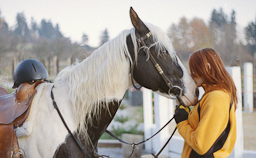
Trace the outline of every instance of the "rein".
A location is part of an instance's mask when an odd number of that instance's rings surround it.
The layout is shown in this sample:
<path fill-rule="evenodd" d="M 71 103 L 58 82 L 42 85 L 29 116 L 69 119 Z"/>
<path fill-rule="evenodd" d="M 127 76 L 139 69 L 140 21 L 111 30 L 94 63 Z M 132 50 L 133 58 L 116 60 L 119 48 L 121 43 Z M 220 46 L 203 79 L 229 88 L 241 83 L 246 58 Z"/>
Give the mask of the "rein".
<path fill-rule="evenodd" d="M 129 145 L 131 145 L 132 149 L 132 153 L 130 154 L 128 158 L 130 158 L 134 152 L 137 146 L 146 142 L 153 138 L 155 136 L 163 130 L 175 117 L 175 114 L 166 124 L 153 135 L 147 139 L 144 140 L 138 143 L 132 142 L 134 143 L 130 143 L 123 140 L 119 138 L 115 135 L 109 131 L 108 130 L 104 131 L 109 134 L 112 137 L 122 143 Z M 177 129 L 177 127 L 176 127 L 170 137 L 165 144 L 161 149 L 156 155 L 152 153 L 151 154 L 155 157 L 153 158 L 158 158 L 158 157 L 163 150 L 169 142 L 173 136 Z"/>
<path fill-rule="evenodd" d="M 68 132 L 76 143 L 80 149 L 86 157 L 91 158 L 91 157 L 87 151 L 81 143 L 73 134 L 70 130 L 61 113 L 54 98 L 53 90 L 54 86 L 53 86 L 51 90 L 51 97 L 53 104 L 53 105 L 61 119 Z"/>
<path fill-rule="evenodd" d="M 149 49 L 145 42 L 143 41 L 153 35 L 151 34 L 153 33 L 149 32 L 143 37 L 137 38 L 139 44 L 141 44 L 144 48 L 144 50 L 147 56 L 147 62 L 150 59 L 154 66 L 165 82 L 166 84 L 169 88 L 168 93 L 172 98 L 176 98 L 177 96 L 181 96 L 183 89 L 178 86 L 172 84 L 172 83 L 165 74 L 163 70 L 159 64 L 157 62 L 150 51 L 150 47 Z M 134 83 L 133 75 L 134 65 L 136 64 L 133 64 L 131 68 L 131 78 L 133 87 L 137 90 L 138 90 L 142 87 L 136 87 Z M 171 91 L 175 89 L 178 90 L 178 94 L 173 95 L 172 96 Z M 139 36 L 138 33 L 137 36 Z"/>
<path fill-rule="evenodd" d="M 77 145 L 83 153 L 83 154 L 89 158 L 91 158 L 91 157 L 87 151 L 81 143 L 74 135 L 69 128 L 58 107 L 54 97 L 53 91 L 54 85 L 51 90 L 51 97 L 53 105 L 62 121 L 64 125 L 68 132 L 76 143 Z M 137 146 L 144 143 L 148 141 L 158 134 L 159 133 L 174 119 L 175 115 L 164 125 L 164 126 L 153 135 L 147 139 L 142 141 L 138 143 L 129 143 L 125 141 L 124 141 L 116 136 L 114 134 L 107 130 L 106 131 L 109 135 L 122 143 L 133 146 L 132 147 L 132 152 L 129 157 L 130 158 L 134 152 Z M 169 142 L 173 136 L 175 132 L 177 129 L 177 127 L 176 127 L 170 137 L 165 144 L 161 149 L 156 155 L 152 153 L 151 154 L 155 157 L 153 158 L 158 158 L 158 157 L 163 150 Z"/>

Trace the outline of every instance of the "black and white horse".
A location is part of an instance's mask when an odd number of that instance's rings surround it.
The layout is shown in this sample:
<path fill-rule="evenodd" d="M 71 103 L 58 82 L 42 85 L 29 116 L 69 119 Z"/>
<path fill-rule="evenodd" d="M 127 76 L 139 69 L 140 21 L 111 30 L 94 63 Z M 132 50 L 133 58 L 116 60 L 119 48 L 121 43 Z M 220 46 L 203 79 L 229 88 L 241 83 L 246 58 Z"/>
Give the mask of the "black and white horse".
<path fill-rule="evenodd" d="M 82 152 L 63 124 L 53 104 L 51 97 L 51 91 L 67 125 L 71 131 L 79 140 L 91 157 L 97 157 L 97 144 L 100 137 L 104 132 L 112 120 L 121 102 L 126 91 L 132 84 L 131 80 L 162 95 L 170 98 L 177 97 L 187 106 L 192 105 L 197 101 L 196 90 L 196 85 L 185 68 L 176 55 L 171 42 L 165 33 L 157 27 L 150 24 L 144 24 L 131 7 L 130 12 L 131 21 L 134 27 L 130 30 L 125 30 L 118 36 L 97 49 L 93 54 L 80 63 L 66 68 L 61 71 L 56 78 L 53 83 L 46 83 L 40 84 L 37 88 L 37 93 L 34 98 L 29 116 L 25 123 L 20 127 L 16 131 L 20 147 L 25 151 L 26 158 L 49 158 L 53 157 L 60 158 L 71 158 L 86 157 Z"/>

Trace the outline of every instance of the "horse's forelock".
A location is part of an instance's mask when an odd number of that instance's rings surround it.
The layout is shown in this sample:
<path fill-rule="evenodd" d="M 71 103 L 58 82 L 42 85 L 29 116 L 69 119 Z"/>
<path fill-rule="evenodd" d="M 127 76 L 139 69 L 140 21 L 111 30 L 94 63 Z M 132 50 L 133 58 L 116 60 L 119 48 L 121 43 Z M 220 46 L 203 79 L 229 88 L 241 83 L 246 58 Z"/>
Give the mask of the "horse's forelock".
<path fill-rule="evenodd" d="M 146 23 L 146 25 L 149 29 L 152 34 L 154 43 L 150 46 L 153 47 L 154 45 L 156 50 L 159 54 L 162 51 L 166 49 L 169 53 L 169 54 L 173 60 L 173 61 L 177 60 L 174 58 L 176 58 L 176 54 L 171 41 L 164 31 L 161 29 L 149 23 Z"/>

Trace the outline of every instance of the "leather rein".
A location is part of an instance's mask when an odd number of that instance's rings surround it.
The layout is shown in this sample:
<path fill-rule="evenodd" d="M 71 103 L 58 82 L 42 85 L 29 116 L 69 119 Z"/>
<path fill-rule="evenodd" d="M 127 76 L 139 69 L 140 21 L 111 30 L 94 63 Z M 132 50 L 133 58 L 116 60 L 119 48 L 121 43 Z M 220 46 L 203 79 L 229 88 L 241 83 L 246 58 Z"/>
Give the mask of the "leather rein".
<path fill-rule="evenodd" d="M 144 41 L 152 36 L 152 34 L 153 33 L 149 32 L 145 35 L 146 36 L 140 37 L 140 35 L 136 34 L 138 43 L 144 48 L 144 52 L 146 53 L 147 57 L 147 62 L 150 59 L 154 66 L 165 82 L 166 84 L 169 88 L 168 92 L 169 96 L 170 96 L 174 99 L 182 95 L 183 91 L 183 89 L 178 86 L 172 84 L 172 83 L 169 79 L 165 74 L 163 70 L 159 64 L 157 63 L 156 59 L 155 59 L 150 51 L 150 48 L 146 45 Z M 134 62 L 131 67 L 131 79 L 133 87 L 137 90 L 140 90 L 141 86 L 140 87 L 136 87 L 134 83 L 133 72 L 135 64 Z M 178 91 L 178 93 L 173 95 L 172 93 L 171 95 L 171 90 L 174 90 L 172 89 L 177 89 Z"/>

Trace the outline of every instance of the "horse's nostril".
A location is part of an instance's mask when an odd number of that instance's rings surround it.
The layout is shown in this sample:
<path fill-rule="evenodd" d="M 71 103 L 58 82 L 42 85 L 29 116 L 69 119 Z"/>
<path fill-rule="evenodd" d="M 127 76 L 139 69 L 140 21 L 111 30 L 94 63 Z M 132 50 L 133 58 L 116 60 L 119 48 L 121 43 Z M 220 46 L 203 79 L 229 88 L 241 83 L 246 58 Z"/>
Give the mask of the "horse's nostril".
<path fill-rule="evenodd" d="M 199 95 L 199 89 L 197 87 L 195 90 L 195 96 L 198 97 Z"/>

